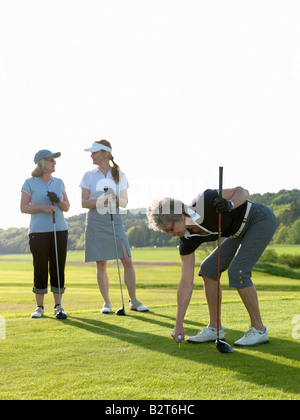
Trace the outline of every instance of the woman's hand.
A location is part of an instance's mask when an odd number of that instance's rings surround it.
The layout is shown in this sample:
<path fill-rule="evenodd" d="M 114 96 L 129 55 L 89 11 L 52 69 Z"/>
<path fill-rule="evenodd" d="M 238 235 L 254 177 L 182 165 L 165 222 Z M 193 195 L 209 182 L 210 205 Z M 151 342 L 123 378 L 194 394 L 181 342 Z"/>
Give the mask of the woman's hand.
<path fill-rule="evenodd" d="M 104 204 L 106 204 L 111 203 L 115 201 L 115 198 L 113 194 L 107 193 L 109 194 L 105 194 L 105 199 Z"/>
<path fill-rule="evenodd" d="M 183 327 L 179 327 L 175 326 L 173 331 L 171 335 L 175 342 L 179 343 L 184 342 L 185 338 L 185 334 L 184 329 Z M 180 339 L 177 337 L 181 336 L 181 338 Z"/>
<path fill-rule="evenodd" d="M 55 206 L 49 205 L 43 205 L 42 207 L 42 211 L 46 213 L 47 214 L 51 214 L 56 213 L 56 209 Z"/>

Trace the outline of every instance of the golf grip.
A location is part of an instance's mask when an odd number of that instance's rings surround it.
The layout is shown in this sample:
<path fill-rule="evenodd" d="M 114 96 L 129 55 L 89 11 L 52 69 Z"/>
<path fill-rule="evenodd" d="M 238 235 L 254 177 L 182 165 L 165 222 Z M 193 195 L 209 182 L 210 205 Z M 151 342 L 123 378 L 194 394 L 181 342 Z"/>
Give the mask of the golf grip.
<path fill-rule="evenodd" d="M 56 223 L 55 218 L 55 212 L 53 212 L 52 214 L 53 220 L 54 225 Z M 54 206 L 54 202 L 52 202 L 52 206 Z"/>
<path fill-rule="evenodd" d="M 109 211 L 111 219 L 111 221 L 113 221 L 113 217 L 110 205 L 109 207 Z M 108 187 L 104 187 L 104 192 L 106 193 L 108 191 Z M 109 203 L 108 204 L 109 206 Z"/>
<path fill-rule="evenodd" d="M 219 197 L 222 197 L 223 181 L 223 167 L 219 167 Z"/>

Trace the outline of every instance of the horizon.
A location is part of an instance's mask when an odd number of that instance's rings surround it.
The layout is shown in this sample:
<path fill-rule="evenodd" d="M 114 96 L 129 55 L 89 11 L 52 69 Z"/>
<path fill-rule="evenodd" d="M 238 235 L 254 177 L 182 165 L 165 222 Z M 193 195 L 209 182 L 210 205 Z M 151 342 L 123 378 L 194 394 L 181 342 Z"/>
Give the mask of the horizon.
<path fill-rule="evenodd" d="M 115 160 L 129 180 L 129 206 L 135 209 L 147 205 L 159 197 L 172 196 L 188 203 L 202 190 L 218 187 L 218 166 L 224 166 L 224 188 L 243 187 L 253 194 L 299 188 L 300 90 L 300 2 L 295 0 L 284 3 L 277 0 L 253 0 L 251 4 L 237 0 L 207 2 L 203 0 L 171 0 L 144 2 L 138 0 L 92 1 L 52 0 L 51 7 L 45 2 L 17 0 L 1 4 L 0 29 L 2 43 L 0 51 L 0 131 L 2 159 L 0 167 L 1 191 L 1 227 L 27 225 L 27 219 L 19 210 L 21 187 L 34 168 L 33 157 L 38 150 L 45 149 L 62 153 L 57 160 L 56 176 L 64 181 L 71 204 L 70 215 L 81 213 L 80 182 L 85 172 L 93 168 L 89 153 L 83 151 L 95 141 L 106 138 L 111 143 Z"/>
<path fill-rule="evenodd" d="M 125 214 L 130 214 L 134 215 L 139 214 L 147 214 L 147 208 L 150 206 L 142 206 L 140 207 L 120 208 L 122 214 L 127 215 Z M 28 224 L 26 225 L 15 226 L 1 227 L 0 225 L 0 231 L 2 230 L 17 229 L 25 228 L 29 228 L 30 218 L 31 216 L 27 214 L 23 214 L 23 216 L 26 216 L 28 220 Z M 295 188 L 291 189 L 289 189 L 283 188 L 278 191 L 274 192 L 257 193 L 250 194 L 250 197 L 258 194 L 262 196 L 266 194 L 272 194 L 276 195 L 282 191 L 292 192 L 290 191 L 296 190 L 300 191 L 300 189 Z M 81 208 L 81 212 L 74 214 L 70 214 L 69 212 L 65 213 L 64 214 L 66 220 L 67 220 L 73 217 L 78 217 L 87 213 L 89 211 L 86 209 Z M 185 203 L 183 204 L 187 205 L 189 204 Z M 148 204 L 151 205 L 152 203 Z M 162 198 L 164 197 L 159 197 Z"/>

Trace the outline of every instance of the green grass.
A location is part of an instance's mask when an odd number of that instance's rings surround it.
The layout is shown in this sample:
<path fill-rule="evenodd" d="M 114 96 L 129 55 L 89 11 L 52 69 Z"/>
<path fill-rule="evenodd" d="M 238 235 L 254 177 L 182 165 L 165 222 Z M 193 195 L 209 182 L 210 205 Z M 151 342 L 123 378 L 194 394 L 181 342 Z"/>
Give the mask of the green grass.
<path fill-rule="evenodd" d="M 0 259 L 0 312 L 6 323 L 6 339 L 0 339 L 0 399 L 69 399 L 142 400 L 263 399 L 273 400 L 286 399 L 300 400 L 300 389 L 299 376 L 300 370 L 299 337 L 291 334 L 297 326 L 292 321 L 295 316 L 300 314 L 300 280 L 271 275 L 266 273 L 254 272 L 253 279 L 258 291 L 263 320 L 268 326 L 271 344 L 247 349 L 234 348 L 234 352 L 229 355 L 220 354 L 212 343 L 200 345 L 182 344 L 180 349 L 170 336 L 174 327 L 176 312 L 176 291 L 180 275 L 180 265 L 169 266 L 136 264 L 138 298 L 152 309 L 148 314 L 130 312 L 126 303 L 127 316 L 101 315 L 99 311 L 102 301 L 96 283 L 94 266 L 82 264 L 83 253 L 69 253 L 66 271 L 67 289 L 64 299 L 64 306 L 69 315 L 67 320 L 57 321 L 53 315 L 53 299 L 50 293 L 45 298 L 45 318 L 34 320 L 29 317 L 35 306 L 32 290 L 32 257 L 13 256 Z M 248 328 L 248 315 L 235 290 L 229 289 L 226 273 L 222 278 L 223 294 L 222 315 L 226 328 L 226 340 L 232 345 Z M 207 324 L 208 316 L 201 278 L 197 276 L 196 266 L 194 292 L 185 320 L 186 336 L 193 335 Z M 153 249 L 135 249 L 132 254 L 137 262 L 148 260 L 161 261 L 162 255 L 166 260 L 179 262 L 177 250 Z M 116 265 L 112 262 L 108 268 L 113 309 L 119 309 L 121 300 Z M 127 291 L 124 287 L 124 298 L 128 301 Z"/>
<path fill-rule="evenodd" d="M 300 253 L 300 246 L 298 245 L 287 245 L 281 244 L 283 245 L 278 244 L 276 245 L 271 245 L 267 248 L 275 250 L 279 255 L 282 254 L 288 254 L 299 255 Z"/>

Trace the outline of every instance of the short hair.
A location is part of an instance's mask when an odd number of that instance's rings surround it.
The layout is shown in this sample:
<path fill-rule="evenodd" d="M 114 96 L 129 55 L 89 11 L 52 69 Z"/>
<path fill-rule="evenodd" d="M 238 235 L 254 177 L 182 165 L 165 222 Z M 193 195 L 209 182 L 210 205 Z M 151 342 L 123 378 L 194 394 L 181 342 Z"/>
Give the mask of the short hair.
<path fill-rule="evenodd" d="M 155 231 L 160 231 L 164 230 L 166 225 L 169 223 L 180 221 L 182 214 L 187 214 L 185 210 L 186 206 L 179 200 L 170 197 L 166 197 L 158 201 L 154 201 L 154 203 L 147 209 L 148 225 L 149 228 Z"/>

